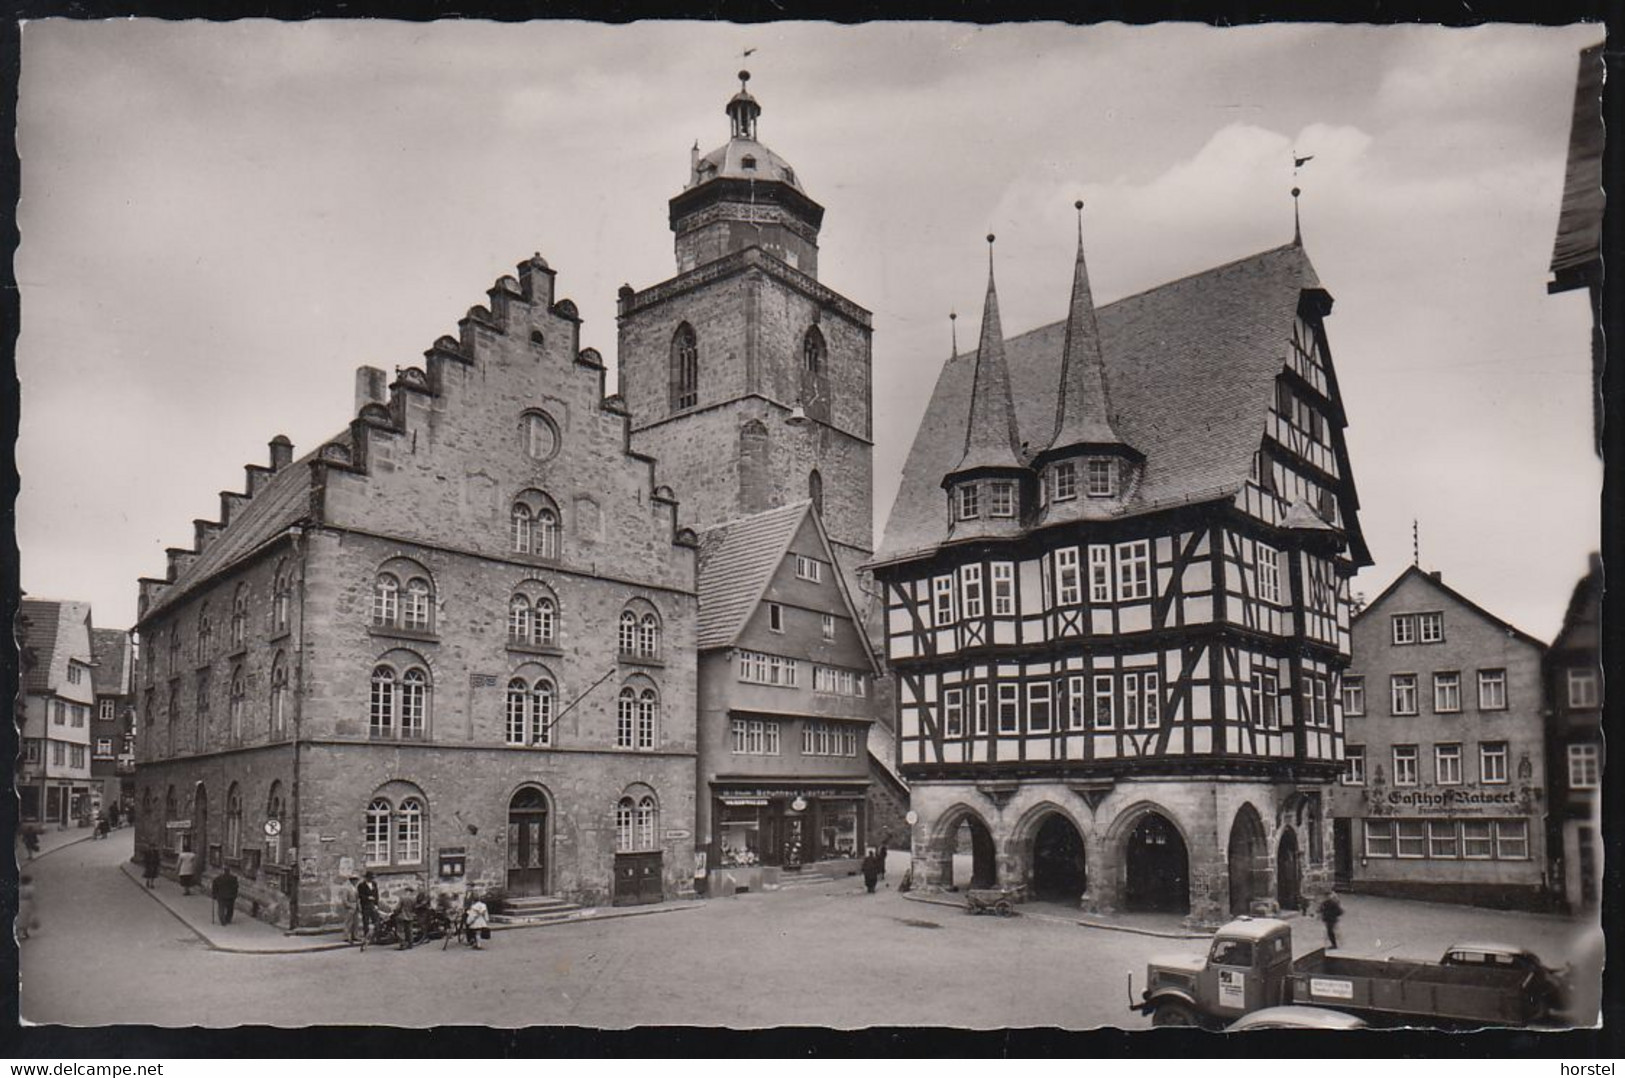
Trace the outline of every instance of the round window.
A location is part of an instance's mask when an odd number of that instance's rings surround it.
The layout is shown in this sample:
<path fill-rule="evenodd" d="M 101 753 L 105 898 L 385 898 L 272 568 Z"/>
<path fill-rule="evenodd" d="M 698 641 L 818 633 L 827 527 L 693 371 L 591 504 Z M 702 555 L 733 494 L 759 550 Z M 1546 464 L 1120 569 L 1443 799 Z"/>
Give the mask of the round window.
<path fill-rule="evenodd" d="M 532 412 L 524 416 L 522 426 L 524 446 L 527 455 L 536 460 L 547 460 L 556 453 L 559 443 L 558 433 L 551 419 L 544 414 Z"/>

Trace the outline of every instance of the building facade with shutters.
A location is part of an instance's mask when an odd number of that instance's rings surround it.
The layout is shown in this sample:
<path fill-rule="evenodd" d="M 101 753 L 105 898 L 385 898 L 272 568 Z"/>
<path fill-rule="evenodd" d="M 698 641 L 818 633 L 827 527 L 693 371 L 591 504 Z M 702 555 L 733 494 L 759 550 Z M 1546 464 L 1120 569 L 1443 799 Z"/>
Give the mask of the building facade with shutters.
<path fill-rule="evenodd" d="M 1602 722 L 1604 689 L 1601 667 L 1601 608 L 1604 574 L 1600 557 L 1593 554 L 1589 573 L 1574 587 L 1560 632 L 1547 652 L 1544 679 L 1548 711 L 1547 748 L 1549 795 L 1547 836 L 1552 888 L 1565 906 L 1572 910 L 1595 909 L 1600 902 L 1605 850 L 1602 840 L 1602 791 L 1605 751 Z"/>
<path fill-rule="evenodd" d="M 91 726 L 91 767 L 93 780 L 100 789 L 100 800 L 104 808 L 118 802 L 123 812 L 134 805 L 134 654 L 132 636 L 127 630 L 91 629 L 91 639 L 94 662 L 92 680 L 96 698 Z"/>
<path fill-rule="evenodd" d="M 285 437 L 271 442 L 269 466 L 248 465 L 245 491 L 222 493 L 219 521 L 196 521 L 192 547 L 170 550 L 167 576 L 139 583 L 137 847 L 159 846 L 169 867 L 183 848 L 201 853 L 208 873 L 230 863 L 243 878 L 243 903 L 270 920 L 307 927 L 335 921 L 342 879 L 371 869 L 385 891 L 482 887 L 540 906 L 642 902 L 692 892 L 695 764 L 695 535 L 678 527 L 671 490 L 657 484 L 653 462 L 631 450 L 628 411 L 604 391 L 605 367 L 596 350 L 580 348 L 576 305 L 555 295 L 554 272 L 538 254 L 492 285 L 487 298 L 389 384 L 379 369 L 358 371 L 354 418 L 345 431 L 298 460 Z"/>
<path fill-rule="evenodd" d="M 1340 678 L 1349 658 L 1349 577 L 1368 561 L 1343 431 L 1346 422 L 1323 323 L 1332 306 L 1299 241 L 1094 309 L 1080 229 L 1068 317 L 1005 341 L 991 272 L 977 352 L 946 361 L 915 440 L 873 570 L 885 593 L 887 654 L 896 685 L 901 766 L 918 820 L 911 833 L 917 886 L 1014 885 L 1095 908 L 1180 910 L 1199 923 L 1321 891 L 1330 879 L 1326 788 L 1343 766 Z"/>
<path fill-rule="evenodd" d="M 794 876 L 805 879 L 856 872 L 872 839 L 869 754 L 876 666 L 862 625 L 835 562 L 835 551 L 809 501 L 804 501 L 719 525 L 702 533 L 699 560 L 699 750 L 698 833 L 705 839 L 709 894 L 723 895 L 777 885 Z"/>
<path fill-rule="evenodd" d="M 95 703 L 91 608 L 89 603 L 26 598 L 19 606 L 19 637 L 25 653 L 22 665 L 20 749 L 17 777 L 20 817 L 24 821 L 65 826 L 88 819 L 99 803 L 92 774 L 91 733 Z"/>
<path fill-rule="evenodd" d="M 1541 672 L 1545 646 L 1456 592 L 1437 575 L 1410 566 L 1357 616 L 1353 623 L 1353 658 L 1342 685 L 1346 766 L 1332 795 L 1335 873 L 1338 886 L 1357 892 L 1493 906 L 1539 907 L 1547 899 L 1546 815 L 1549 805 Z"/>

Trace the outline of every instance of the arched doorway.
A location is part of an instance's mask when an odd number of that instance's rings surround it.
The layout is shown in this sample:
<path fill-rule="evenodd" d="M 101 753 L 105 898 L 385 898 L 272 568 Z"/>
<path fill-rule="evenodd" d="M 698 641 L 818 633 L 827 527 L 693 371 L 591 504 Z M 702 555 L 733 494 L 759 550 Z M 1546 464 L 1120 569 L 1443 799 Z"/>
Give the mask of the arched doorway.
<path fill-rule="evenodd" d="M 1249 914 L 1254 900 L 1266 898 L 1269 893 L 1269 873 L 1267 861 L 1267 839 L 1260 816 L 1250 804 L 1246 804 L 1238 811 L 1231 830 L 1228 847 L 1229 907 L 1231 915 Z"/>
<path fill-rule="evenodd" d="M 1052 813 L 1046 817 L 1033 838 L 1031 865 L 1031 894 L 1036 899 L 1077 903 L 1087 887 L 1085 848 L 1083 839 L 1074 825 L 1061 813 Z"/>
<path fill-rule="evenodd" d="M 1124 852 L 1126 871 L 1124 908 L 1130 911 L 1189 913 L 1189 875 L 1187 851 L 1180 833 L 1167 818 L 1154 811 L 1145 813 L 1128 836 Z"/>
<path fill-rule="evenodd" d="M 1283 832 L 1279 843 L 1277 857 L 1277 901 L 1283 909 L 1296 909 L 1300 906 L 1301 872 L 1298 843 L 1294 830 L 1288 827 Z"/>
<path fill-rule="evenodd" d="M 524 787 L 514 794 L 508 807 L 507 860 L 507 890 L 511 895 L 524 896 L 545 894 L 547 889 L 547 802 L 545 794 L 536 787 Z"/>
<path fill-rule="evenodd" d="M 997 872 L 994 841 L 990 830 L 978 816 L 967 812 L 948 831 L 943 855 L 945 863 L 942 878 L 947 889 L 961 892 L 973 888 L 990 888 L 997 885 Z"/>

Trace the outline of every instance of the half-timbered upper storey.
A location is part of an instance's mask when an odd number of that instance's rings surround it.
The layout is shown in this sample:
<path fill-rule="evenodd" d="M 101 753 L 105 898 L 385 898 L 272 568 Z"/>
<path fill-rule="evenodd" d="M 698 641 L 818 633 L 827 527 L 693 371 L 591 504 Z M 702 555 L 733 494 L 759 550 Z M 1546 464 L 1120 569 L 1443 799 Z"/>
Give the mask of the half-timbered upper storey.
<path fill-rule="evenodd" d="M 1346 423 L 1323 324 L 1332 304 L 1297 242 L 1094 309 L 1080 239 L 1069 317 L 1007 341 L 1001 337 L 992 282 L 978 351 L 946 362 L 914 443 L 874 569 L 887 594 L 887 650 L 897 675 L 903 764 L 916 766 L 1016 762 L 1026 765 L 1225 755 L 1264 761 L 1299 760 L 1323 766 L 1341 756 L 1337 681 L 1349 654 L 1349 577 L 1368 561 L 1343 434 Z"/>

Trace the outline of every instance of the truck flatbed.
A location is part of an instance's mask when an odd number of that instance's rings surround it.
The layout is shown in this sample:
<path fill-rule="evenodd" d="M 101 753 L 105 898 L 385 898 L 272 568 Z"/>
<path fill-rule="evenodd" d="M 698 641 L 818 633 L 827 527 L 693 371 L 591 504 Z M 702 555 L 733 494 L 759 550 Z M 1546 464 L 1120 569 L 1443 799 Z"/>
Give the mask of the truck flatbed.
<path fill-rule="evenodd" d="M 1483 1025 L 1523 1025 L 1530 1022 L 1535 1001 L 1531 973 L 1518 969 L 1470 968 L 1399 959 L 1372 959 L 1330 954 L 1321 949 L 1300 958 L 1292 967 L 1290 993 L 1293 1002 L 1329 1006 L 1344 1010 L 1379 1012 L 1426 1021 L 1439 1019 Z"/>

